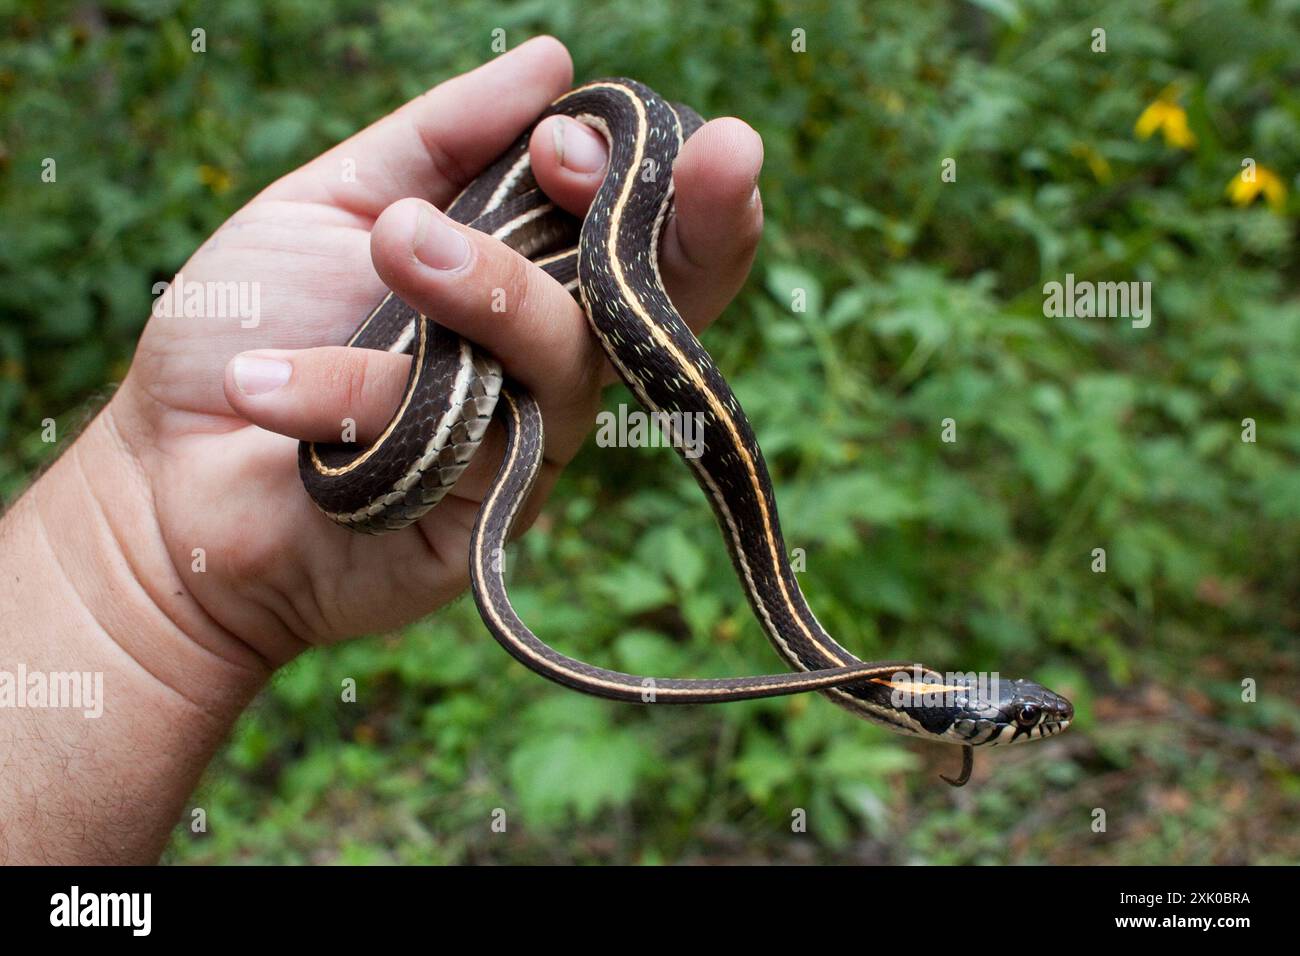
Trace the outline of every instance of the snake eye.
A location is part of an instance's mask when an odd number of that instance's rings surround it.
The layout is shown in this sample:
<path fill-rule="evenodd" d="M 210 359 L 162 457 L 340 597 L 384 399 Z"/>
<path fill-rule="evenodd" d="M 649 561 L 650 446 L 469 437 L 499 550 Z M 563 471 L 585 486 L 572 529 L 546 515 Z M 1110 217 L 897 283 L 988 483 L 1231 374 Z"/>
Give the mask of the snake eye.
<path fill-rule="evenodd" d="M 1024 704 L 1016 711 L 1016 721 L 1023 727 L 1031 727 L 1035 725 L 1039 717 L 1040 710 L 1038 706 L 1033 704 Z"/>

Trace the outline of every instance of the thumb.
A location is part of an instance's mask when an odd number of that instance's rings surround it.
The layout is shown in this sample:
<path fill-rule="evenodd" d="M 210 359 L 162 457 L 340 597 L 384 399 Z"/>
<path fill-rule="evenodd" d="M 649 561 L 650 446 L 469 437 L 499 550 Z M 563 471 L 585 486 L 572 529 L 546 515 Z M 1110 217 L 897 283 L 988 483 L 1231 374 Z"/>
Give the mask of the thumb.
<path fill-rule="evenodd" d="M 300 440 L 339 442 L 349 424 L 355 423 L 355 441 L 368 444 L 381 434 L 401 401 L 410 368 L 411 356 L 368 349 L 340 347 L 322 347 L 302 350 L 255 350 L 236 355 L 227 365 L 224 378 L 224 393 L 234 411 L 253 425 Z"/>

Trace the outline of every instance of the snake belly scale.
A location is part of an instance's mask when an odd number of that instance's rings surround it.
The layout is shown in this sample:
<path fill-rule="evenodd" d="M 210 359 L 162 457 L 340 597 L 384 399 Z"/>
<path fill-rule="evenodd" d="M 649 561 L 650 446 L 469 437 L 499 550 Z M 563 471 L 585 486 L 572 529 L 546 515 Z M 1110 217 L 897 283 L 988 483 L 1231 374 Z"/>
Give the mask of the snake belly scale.
<path fill-rule="evenodd" d="M 363 448 L 351 443 L 301 443 L 298 462 L 306 490 L 327 517 L 357 532 L 380 533 L 404 528 L 434 506 L 461 475 L 495 414 L 505 424 L 506 457 L 482 505 L 471 543 L 470 570 L 475 599 L 487 628 L 509 653 L 533 671 L 570 688 L 616 700 L 646 703 L 713 703 L 818 690 L 856 715 L 900 733 L 964 746 L 960 785 L 970 776 L 972 747 L 1051 737 L 1068 727 L 1074 712 L 1068 700 L 1028 680 L 984 682 L 940 674 L 914 661 L 862 662 L 823 629 L 805 600 L 788 560 L 771 481 L 753 429 L 723 375 L 673 306 L 659 272 L 658 243 L 672 210 L 672 165 L 683 142 L 702 122 L 691 109 L 669 103 L 635 80 L 594 81 L 563 95 L 538 120 L 559 113 L 589 124 L 607 140 L 609 168 L 587 215 L 580 223 L 548 201 L 532 176 L 526 133 L 452 202 L 447 215 L 505 242 L 578 296 L 593 331 L 614 367 L 641 404 L 675 422 L 690 414 L 703 423 L 703 453 L 685 458 L 713 509 L 739 579 L 763 631 L 792 672 L 725 679 L 651 678 L 600 668 L 562 654 L 540 640 L 513 611 L 506 588 L 501 555 L 542 463 L 544 440 L 541 414 L 531 395 L 504 376 L 496 362 L 390 293 L 352 335 L 348 345 L 412 354 L 412 367 L 400 406 L 378 440 Z"/>

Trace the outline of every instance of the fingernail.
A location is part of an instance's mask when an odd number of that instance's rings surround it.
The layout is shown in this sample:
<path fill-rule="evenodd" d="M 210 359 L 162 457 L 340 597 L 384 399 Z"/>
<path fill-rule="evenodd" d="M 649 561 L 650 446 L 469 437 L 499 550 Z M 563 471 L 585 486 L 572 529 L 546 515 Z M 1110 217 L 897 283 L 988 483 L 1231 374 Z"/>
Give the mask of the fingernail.
<path fill-rule="evenodd" d="M 291 364 L 282 360 L 252 355 L 240 355 L 235 358 L 233 365 L 233 378 L 238 389 L 246 395 L 252 396 L 266 394 L 284 385 L 290 378 L 292 371 Z"/>
<path fill-rule="evenodd" d="M 564 118 L 553 126 L 553 141 L 557 156 L 562 166 L 572 171 L 582 173 L 591 173 L 601 170 L 606 162 L 606 149 L 604 141 L 599 135 L 582 123 Z"/>
<path fill-rule="evenodd" d="M 469 243 L 462 234 L 427 207 L 423 207 L 418 212 L 412 242 L 412 251 L 416 258 L 425 265 L 438 270 L 451 271 L 461 268 L 468 262 L 470 255 Z"/>

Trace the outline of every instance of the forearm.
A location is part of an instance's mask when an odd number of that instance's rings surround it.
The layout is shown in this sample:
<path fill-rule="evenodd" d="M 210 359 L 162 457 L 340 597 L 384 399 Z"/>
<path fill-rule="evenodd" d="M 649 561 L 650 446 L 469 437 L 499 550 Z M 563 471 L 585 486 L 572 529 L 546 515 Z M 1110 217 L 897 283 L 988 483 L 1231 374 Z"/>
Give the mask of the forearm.
<path fill-rule="evenodd" d="M 96 419 L 70 450 L 11 508 L 0 524 L 0 832 L 0 863 L 147 863 L 155 861 L 203 769 L 240 712 L 264 681 L 268 670 L 248 649 L 205 620 L 161 543 L 146 477 L 121 445 L 108 414 Z"/>

